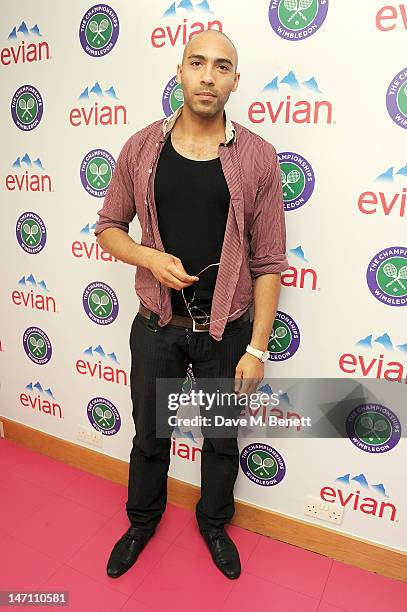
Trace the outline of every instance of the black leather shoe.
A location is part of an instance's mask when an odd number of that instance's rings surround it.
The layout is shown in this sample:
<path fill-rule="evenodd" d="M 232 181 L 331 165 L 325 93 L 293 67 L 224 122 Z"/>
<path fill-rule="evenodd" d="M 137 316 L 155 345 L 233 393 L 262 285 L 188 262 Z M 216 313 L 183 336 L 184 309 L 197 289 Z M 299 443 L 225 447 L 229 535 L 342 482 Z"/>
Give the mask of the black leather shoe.
<path fill-rule="evenodd" d="M 238 578 L 241 572 L 241 565 L 238 551 L 234 543 L 228 535 L 223 527 L 221 528 L 206 528 L 200 532 L 208 546 L 215 564 L 222 573 L 229 578 L 232 579 Z"/>
<path fill-rule="evenodd" d="M 130 526 L 123 536 L 117 541 L 111 553 L 107 566 L 107 573 L 109 577 L 116 578 L 125 573 L 135 562 L 148 541 L 154 533 L 156 529 L 144 531 L 139 528 Z"/>

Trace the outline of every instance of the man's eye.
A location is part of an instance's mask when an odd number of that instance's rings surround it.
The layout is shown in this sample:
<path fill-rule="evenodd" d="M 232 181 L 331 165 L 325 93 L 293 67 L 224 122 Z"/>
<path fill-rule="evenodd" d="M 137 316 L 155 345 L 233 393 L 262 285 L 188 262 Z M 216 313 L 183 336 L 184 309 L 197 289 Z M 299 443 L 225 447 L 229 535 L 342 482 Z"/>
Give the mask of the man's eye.
<path fill-rule="evenodd" d="M 224 68 L 227 70 L 228 69 L 227 66 L 222 65 L 219 67 Z"/>

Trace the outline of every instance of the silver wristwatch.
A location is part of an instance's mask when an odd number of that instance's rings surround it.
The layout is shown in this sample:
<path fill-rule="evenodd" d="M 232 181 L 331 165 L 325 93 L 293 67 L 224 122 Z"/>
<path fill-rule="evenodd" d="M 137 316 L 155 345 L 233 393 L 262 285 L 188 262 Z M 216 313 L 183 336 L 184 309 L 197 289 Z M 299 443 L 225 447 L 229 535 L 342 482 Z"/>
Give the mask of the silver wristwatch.
<path fill-rule="evenodd" d="M 262 351 L 260 349 L 256 349 L 249 344 L 248 344 L 245 351 L 256 357 L 262 362 L 264 362 L 268 360 L 270 356 L 270 352 L 268 350 Z"/>

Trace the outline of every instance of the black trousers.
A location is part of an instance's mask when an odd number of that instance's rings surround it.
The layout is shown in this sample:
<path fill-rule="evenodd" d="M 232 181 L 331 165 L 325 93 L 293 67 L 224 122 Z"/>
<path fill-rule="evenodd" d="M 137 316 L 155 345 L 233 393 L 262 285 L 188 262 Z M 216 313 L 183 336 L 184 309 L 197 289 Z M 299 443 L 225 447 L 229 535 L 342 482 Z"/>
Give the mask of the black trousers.
<path fill-rule="evenodd" d="M 206 332 L 198 332 L 170 325 L 159 327 L 154 332 L 147 319 L 137 312 L 133 322 L 130 335 L 131 361 L 130 381 L 134 423 L 136 432 L 131 452 L 126 510 L 131 525 L 146 530 L 156 527 L 165 511 L 167 500 L 167 478 L 170 461 L 171 437 L 156 437 L 156 378 L 185 378 L 190 362 L 199 387 L 199 379 L 217 377 L 234 379 L 236 366 L 251 339 L 252 323 L 249 319 L 243 322 L 238 319 L 227 324 L 221 341 L 216 341 Z M 231 520 L 235 510 L 233 491 L 239 468 L 239 453 L 237 441 L 237 427 L 235 437 L 207 437 L 202 427 L 203 440 L 201 459 L 201 496 L 196 506 L 196 519 L 201 530 L 211 526 L 220 527 Z M 168 407 L 164 405 L 163 410 L 168 411 Z"/>

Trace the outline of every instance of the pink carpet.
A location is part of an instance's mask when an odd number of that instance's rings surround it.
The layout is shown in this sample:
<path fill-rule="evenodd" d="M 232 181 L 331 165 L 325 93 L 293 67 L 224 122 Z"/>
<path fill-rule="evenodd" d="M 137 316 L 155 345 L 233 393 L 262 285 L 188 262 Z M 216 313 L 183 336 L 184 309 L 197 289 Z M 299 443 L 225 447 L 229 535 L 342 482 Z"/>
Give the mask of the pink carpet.
<path fill-rule="evenodd" d="M 229 580 L 215 567 L 205 543 L 198 532 L 193 512 L 168 504 L 166 512 L 154 535 L 133 567 L 119 579 L 110 579 L 106 574 L 105 567 L 112 547 L 129 525 L 124 506 L 127 496 L 126 488 L 26 449 L 13 442 L 0 439 L 0 538 L 1 544 L 0 567 L 0 590 L 64 590 L 70 593 L 70 609 L 75 611 L 172 612 L 246 612 L 252 610 L 259 612 L 338 612 L 342 610 L 362 612 L 406 611 L 407 584 L 379 576 L 229 525 L 227 529 L 239 549 L 242 565 L 242 574 L 236 581 Z M 45 606 L 44 610 L 62 610 L 68 608 Z M 33 609 L 25 606 L 13 609 Z"/>

